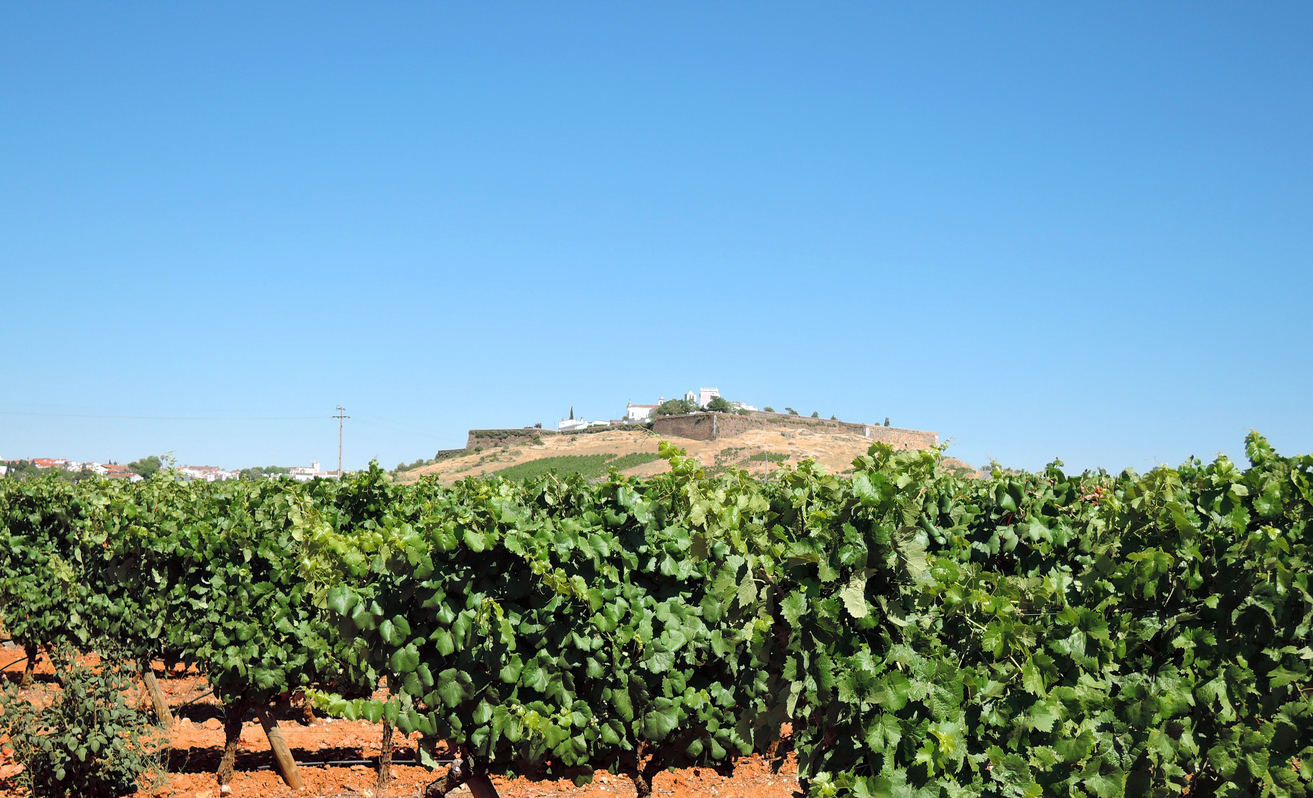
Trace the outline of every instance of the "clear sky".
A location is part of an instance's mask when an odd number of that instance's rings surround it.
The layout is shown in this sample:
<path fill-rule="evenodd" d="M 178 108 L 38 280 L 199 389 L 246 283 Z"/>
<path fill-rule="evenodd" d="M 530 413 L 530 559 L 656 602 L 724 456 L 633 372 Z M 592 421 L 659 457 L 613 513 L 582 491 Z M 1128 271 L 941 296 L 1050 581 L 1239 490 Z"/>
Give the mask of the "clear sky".
<path fill-rule="evenodd" d="M 124 460 L 172 450 L 180 462 L 232 466 L 336 461 L 335 404 L 347 406 L 346 467 L 378 457 L 386 467 L 463 445 L 467 427 L 553 425 L 566 414 L 616 418 L 626 405 L 714 385 L 729 399 L 939 432 L 961 459 L 1035 468 L 1057 456 L 1073 468 L 1145 469 L 1191 456 L 1241 455 L 1245 431 L 1258 428 L 1284 453 L 1313 452 L 1310 298 L 1313 282 L 1313 5 L 1306 3 L 479 3 L 197 3 L 0 4 L 0 456 Z"/>

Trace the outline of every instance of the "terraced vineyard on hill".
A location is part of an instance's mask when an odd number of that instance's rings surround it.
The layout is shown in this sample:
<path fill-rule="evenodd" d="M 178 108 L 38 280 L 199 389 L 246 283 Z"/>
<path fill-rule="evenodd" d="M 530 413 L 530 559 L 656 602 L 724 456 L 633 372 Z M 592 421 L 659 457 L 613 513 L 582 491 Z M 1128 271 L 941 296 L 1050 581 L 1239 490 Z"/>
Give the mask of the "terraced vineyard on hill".
<path fill-rule="evenodd" d="M 562 477 L 573 474 L 577 474 L 587 479 L 603 476 L 613 469 L 619 472 L 624 472 L 658 460 L 656 452 L 634 452 L 618 456 L 610 454 L 567 455 L 529 460 L 492 473 L 507 479 L 521 480 L 534 479 L 552 473 Z"/>

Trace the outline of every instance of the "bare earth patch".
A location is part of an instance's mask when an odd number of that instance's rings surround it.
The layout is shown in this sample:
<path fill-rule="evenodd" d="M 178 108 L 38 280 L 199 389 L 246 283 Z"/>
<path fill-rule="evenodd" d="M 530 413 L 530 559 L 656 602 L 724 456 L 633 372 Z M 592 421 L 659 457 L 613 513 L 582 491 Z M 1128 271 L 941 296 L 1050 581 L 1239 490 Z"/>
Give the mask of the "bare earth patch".
<path fill-rule="evenodd" d="M 302 796 L 309 798 L 340 796 L 407 798 L 422 796 L 426 785 L 445 773 L 406 763 L 415 759 L 415 742 L 395 732 L 391 782 L 383 792 L 377 791 L 377 768 L 372 764 L 321 766 L 315 762 L 376 759 L 380 755 L 382 724 L 321 718 L 308 727 L 299 723 L 300 709 L 288 709 L 275 715 L 296 761 L 305 788 L 294 794 L 272 769 L 273 761 L 268 741 L 258 721 L 244 722 L 230 796 Z M 164 747 L 165 770 L 133 795 L 137 798 L 220 798 L 215 773 L 223 748 L 222 710 L 202 676 L 193 670 L 178 678 L 162 678 L 159 682 L 176 719 Z M 778 774 L 762 756 L 740 759 L 732 776 L 723 776 L 708 768 L 688 768 L 664 772 L 655 779 L 653 795 L 674 798 L 789 798 L 797 788 L 796 761 L 790 753 Z M 593 798 L 629 798 L 636 793 L 629 779 L 598 770 L 591 785 L 577 787 L 569 780 L 492 779 L 502 798 L 541 798 L 566 795 Z M 42 657 L 27 697 L 36 702 L 48 700 L 53 672 L 47 660 Z M 0 798 L 27 798 L 11 777 L 0 781 Z M 15 681 L 22 675 L 22 664 L 7 669 L 0 677 Z M 470 795 L 467 787 L 451 794 L 457 798 Z M 143 709 L 150 704 L 144 694 L 138 698 Z M 156 674 L 163 675 L 162 666 L 156 662 Z M 87 665 L 99 660 L 89 654 Z M 13 649 L 0 651 L 6 657 Z"/>

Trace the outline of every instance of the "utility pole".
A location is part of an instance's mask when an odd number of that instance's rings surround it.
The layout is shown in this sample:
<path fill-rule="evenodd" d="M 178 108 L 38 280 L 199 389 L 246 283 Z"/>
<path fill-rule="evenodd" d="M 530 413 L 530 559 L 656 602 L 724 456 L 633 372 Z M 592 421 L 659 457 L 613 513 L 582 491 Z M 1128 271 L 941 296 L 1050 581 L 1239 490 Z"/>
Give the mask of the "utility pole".
<path fill-rule="evenodd" d="M 340 480 L 344 476 L 343 469 L 342 453 L 343 433 L 343 423 L 345 419 L 350 418 L 350 416 L 345 415 L 345 408 L 340 405 L 336 407 L 337 413 L 334 417 L 339 420 L 339 440 L 338 463 L 338 476 Z"/>

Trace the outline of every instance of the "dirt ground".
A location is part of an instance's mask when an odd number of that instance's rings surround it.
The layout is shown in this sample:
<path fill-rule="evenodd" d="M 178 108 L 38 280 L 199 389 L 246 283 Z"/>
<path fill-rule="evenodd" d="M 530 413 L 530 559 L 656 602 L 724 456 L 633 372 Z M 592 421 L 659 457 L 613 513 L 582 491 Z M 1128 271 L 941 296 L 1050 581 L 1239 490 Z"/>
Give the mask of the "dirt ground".
<path fill-rule="evenodd" d="M 298 764 L 304 786 L 297 796 L 368 796 L 398 798 L 422 796 L 425 786 L 444 773 L 405 763 L 415 759 L 415 742 L 395 733 L 391 782 L 382 793 L 376 789 L 377 773 L 375 764 L 316 765 L 323 762 L 374 759 L 380 755 L 382 724 L 319 718 L 313 726 L 302 725 L 300 708 L 289 707 L 274 716 Z M 220 798 L 215 774 L 223 749 L 222 711 L 202 677 L 192 671 L 184 675 L 166 675 L 158 662 L 155 670 L 174 716 L 174 724 L 164 740 L 163 769 L 135 794 L 136 798 Z M 654 782 L 654 795 L 663 798 L 789 798 L 797 788 L 796 763 L 791 754 L 777 774 L 766 760 L 756 756 L 740 760 L 730 778 L 704 768 L 677 769 L 660 774 Z M 231 796 L 260 796 L 293 795 L 273 769 L 269 743 L 257 720 L 244 723 Z M 628 798 L 636 794 L 629 779 L 599 771 L 591 784 L 579 789 L 570 780 L 542 781 L 492 779 L 502 798 L 542 798 L 565 795 L 592 798 Z M 25 696 L 36 703 L 47 701 L 55 689 L 49 662 L 42 656 Z M 0 780 L 0 798 L 26 798 L 14 779 Z M 9 667 L 0 678 L 15 683 L 24 669 L 21 663 Z M 0 648 L 0 665 L 21 655 L 21 649 Z M 143 688 L 136 701 L 144 709 L 150 705 Z M 463 787 L 451 795 L 468 796 L 468 787 Z M 92 655 L 85 661 L 94 665 L 97 660 Z"/>
<path fill-rule="evenodd" d="M 751 461 L 750 457 L 765 452 L 786 456 L 784 464 L 795 466 L 804 459 L 814 459 L 830 473 L 841 473 L 850 469 L 853 459 L 868 452 L 871 441 L 858 436 L 799 428 L 784 430 L 749 430 L 738 436 L 712 441 L 699 441 L 676 438 L 668 439 L 710 470 L 745 469 L 754 474 L 767 474 L 765 460 Z M 548 436 L 541 445 L 517 445 L 472 452 L 402 473 L 398 479 L 402 482 L 414 482 L 427 475 L 436 475 L 445 485 L 466 477 L 489 473 L 541 458 L 572 455 L 613 454 L 619 456 L 632 453 L 656 452 L 660 437 L 649 431 L 632 429 L 574 435 Z M 666 461 L 654 461 L 621 472 L 633 476 L 649 476 L 669 470 Z M 969 468 L 965 463 L 948 457 L 945 463 Z M 781 463 L 770 462 L 769 471 L 776 471 Z"/>

